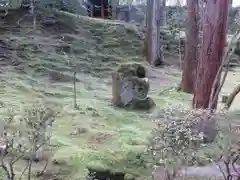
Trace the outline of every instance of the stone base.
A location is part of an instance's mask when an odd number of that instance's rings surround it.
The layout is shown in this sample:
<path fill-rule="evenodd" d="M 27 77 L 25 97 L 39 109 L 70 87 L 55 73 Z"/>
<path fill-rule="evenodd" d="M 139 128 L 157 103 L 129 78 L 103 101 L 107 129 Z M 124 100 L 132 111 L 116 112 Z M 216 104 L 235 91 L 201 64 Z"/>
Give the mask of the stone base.
<path fill-rule="evenodd" d="M 144 75 L 146 75 L 146 71 L 144 67 L 140 64 L 134 63 L 130 64 L 122 64 L 116 71 L 112 73 L 112 94 L 113 98 L 112 100 L 115 106 L 124 108 L 140 110 L 148 110 L 155 106 L 155 104 L 151 98 L 147 97 L 147 96 L 150 86 L 148 78 Z"/>
<path fill-rule="evenodd" d="M 153 108 L 153 106 L 154 108 L 156 104 L 155 103 L 149 96 L 148 98 L 147 98 L 144 100 L 135 100 L 129 104 L 130 105 L 124 106 L 127 108 L 137 110 L 149 110 Z"/>

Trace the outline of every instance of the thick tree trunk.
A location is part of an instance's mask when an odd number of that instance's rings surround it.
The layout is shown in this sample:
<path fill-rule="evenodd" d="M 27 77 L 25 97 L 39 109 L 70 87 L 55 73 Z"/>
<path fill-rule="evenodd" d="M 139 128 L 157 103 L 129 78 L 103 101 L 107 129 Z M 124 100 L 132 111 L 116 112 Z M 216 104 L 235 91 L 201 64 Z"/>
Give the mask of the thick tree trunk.
<path fill-rule="evenodd" d="M 194 91 L 196 72 L 198 58 L 198 54 L 199 36 L 199 5 L 198 0 L 187 0 L 188 17 L 187 22 L 186 41 L 185 50 L 185 54 L 184 58 L 182 75 L 181 86 L 181 90 L 188 93 L 193 93 Z"/>
<path fill-rule="evenodd" d="M 213 83 L 219 68 L 220 67 L 224 52 L 224 48 L 226 41 L 227 24 L 228 10 L 228 6 L 229 4 L 227 0 L 211 0 L 207 1 L 205 13 L 205 17 L 203 27 L 203 42 L 201 46 L 200 59 L 198 63 L 197 76 L 195 89 L 194 94 L 193 103 L 193 107 L 197 108 L 201 108 L 205 109 L 208 108 Z M 217 105 L 217 98 L 216 101 L 212 103 L 211 109 L 216 109 Z M 216 86 L 215 90 L 218 88 Z"/>
<path fill-rule="evenodd" d="M 151 64 L 156 66 L 162 64 L 163 58 L 162 52 L 160 48 L 160 24 L 161 20 L 159 15 L 159 11 L 160 13 L 162 3 L 158 0 L 148 0 L 147 3 L 147 26 L 146 41 L 147 49 L 147 55 L 146 57 L 148 62 Z"/>

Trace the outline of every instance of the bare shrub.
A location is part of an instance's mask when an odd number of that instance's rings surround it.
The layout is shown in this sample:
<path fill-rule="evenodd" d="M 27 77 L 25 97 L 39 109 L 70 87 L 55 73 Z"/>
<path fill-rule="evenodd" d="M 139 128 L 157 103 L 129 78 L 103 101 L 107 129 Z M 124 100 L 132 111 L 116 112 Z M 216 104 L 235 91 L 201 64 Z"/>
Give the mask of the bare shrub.
<path fill-rule="evenodd" d="M 232 180 L 234 179 L 239 180 L 240 178 L 240 166 L 238 163 L 240 159 L 240 143 L 238 135 L 237 137 L 236 134 L 235 129 L 232 125 L 232 124 L 228 122 L 226 125 L 227 125 L 227 128 L 222 127 L 222 129 L 225 129 L 225 132 L 221 135 L 224 136 L 225 136 L 225 143 L 222 144 L 218 143 L 218 147 L 222 150 L 217 160 L 213 160 L 211 156 L 206 153 L 205 153 L 209 158 L 220 170 L 224 179 L 225 180 Z M 226 135 L 227 133 L 227 137 Z"/>
<path fill-rule="evenodd" d="M 1 151 L 0 166 L 4 171 L 6 175 L 6 179 L 10 180 L 21 179 L 26 179 L 30 180 L 32 175 L 32 165 L 35 160 L 38 153 L 40 149 L 50 146 L 50 142 L 51 134 L 50 128 L 55 119 L 57 114 L 55 110 L 50 106 L 46 104 L 39 103 L 31 106 L 25 107 L 18 113 L 14 111 L 9 109 L 5 118 L 3 118 L 0 132 L 1 144 Z M 20 174 L 17 179 L 16 175 L 15 168 L 16 163 L 23 159 L 27 159 L 27 163 L 21 174 Z M 45 171 L 48 162 L 47 161 L 42 172 Z M 23 177 L 26 175 L 27 173 L 27 177 Z"/>
<path fill-rule="evenodd" d="M 151 152 L 154 162 L 156 166 L 154 170 L 155 172 L 157 167 L 163 167 L 165 170 L 165 179 L 169 179 L 174 178 L 176 172 L 178 167 L 182 165 L 190 163 L 196 161 L 193 156 L 191 159 L 186 159 L 190 154 L 194 153 L 194 149 L 198 147 L 203 140 L 203 136 L 201 133 L 197 133 L 193 132 L 191 128 L 192 124 L 192 117 L 195 114 L 186 110 L 178 111 L 169 108 L 169 109 L 164 110 L 164 119 L 161 119 L 156 122 L 158 127 L 153 130 L 152 134 L 153 138 L 151 144 L 149 148 L 149 152 Z"/>
<path fill-rule="evenodd" d="M 228 117 L 226 112 L 213 113 L 207 110 L 190 110 L 179 107 L 175 107 L 164 110 L 162 119 L 156 120 L 157 127 L 153 130 L 152 135 L 151 143 L 147 152 L 151 155 L 153 162 L 153 174 L 152 178 L 156 180 L 156 174 L 161 176 L 161 180 L 170 180 L 175 178 L 179 179 L 179 176 L 185 176 L 183 168 L 196 165 L 200 166 L 208 164 L 210 169 L 218 166 L 222 169 L 222 173 L 225 179 L 225 180 L 229 180 L 235 176 L 239 177 L 240 167 L 235 165 L 235 164 L 239 157 L 240 146 L 238 146 L 238 150 L 236 150 L 236 137 L 234 140 L 235 135 L 231 134 L 232 130 L 228 127 L 230 123 L 225 123 Z M 209 146 L 214 146 L 214 152 L 209 152 L 202 149 L 208 146 L 209 143 L 214 143 Z M 188 176 L 192 173 L 187 172 Z"/>

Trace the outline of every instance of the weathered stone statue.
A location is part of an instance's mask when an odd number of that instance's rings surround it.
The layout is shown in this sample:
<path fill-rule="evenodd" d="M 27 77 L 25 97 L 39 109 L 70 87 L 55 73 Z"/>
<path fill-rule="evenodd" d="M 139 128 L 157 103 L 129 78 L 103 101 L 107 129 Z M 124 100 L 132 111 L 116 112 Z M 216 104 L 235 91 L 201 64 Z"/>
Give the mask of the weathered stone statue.
<path fill-rule="evenodd" d="M 134 109 L 148 109 L 152 108 L 155 104 L 151 98 L 147 97 L 149 89 L 149 81 L 147 77 L 146 79 L 146 72 L 145 68 L 141 64 L 133 63 L 131 64 L 122 64 L 116 71 L 112 73 L 112 90 L 113 102 L 116 106 L 123 107 L 128 107 Z"/>

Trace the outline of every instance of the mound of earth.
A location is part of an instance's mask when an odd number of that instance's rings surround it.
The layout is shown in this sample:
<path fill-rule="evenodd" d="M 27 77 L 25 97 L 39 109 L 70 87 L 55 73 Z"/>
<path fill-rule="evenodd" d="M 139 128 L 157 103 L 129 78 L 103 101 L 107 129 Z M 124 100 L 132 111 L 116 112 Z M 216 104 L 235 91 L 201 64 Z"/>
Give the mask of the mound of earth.
<path fill-rule="evenodd" d="M 108 76 L 111 71 L 120 64 L 124 62 L 135 61 L 142 61 L 141 52 L 143 44 L 137 29 L 129 25 L 107 21 L 103 23 L 99 20 L 91 20 L 87 17 L 78 16 L 61 12 L 57 12 L 37 11 L 37 19 L 36 30 L 33 32 L 32 22 L 32 18 L 27 16 L 28 11 L 20 10 L 16 12 L 11 12 L 4 20 L 0 29 L 1 34 L 0 39 L 1 64 L 8 66 L 21 73 L 31 73 L 31 75 L 38 75 L 61 81 L 70 80 L 67 77 L 74 67 L 79 72 L 89 73 L 95 76 Z M 2 65 L 2 69 L 5 69 Z"/>

